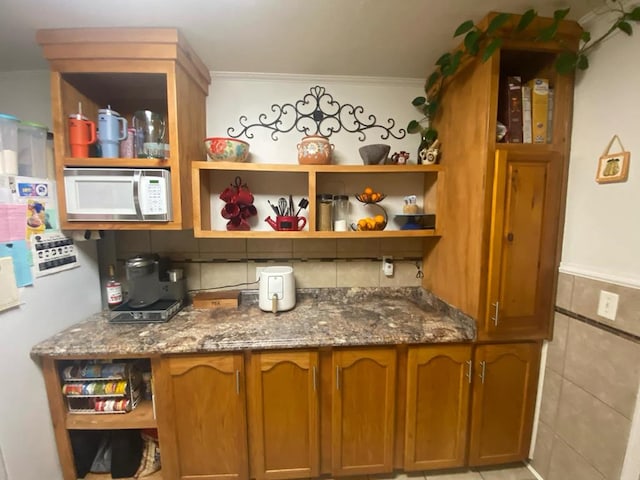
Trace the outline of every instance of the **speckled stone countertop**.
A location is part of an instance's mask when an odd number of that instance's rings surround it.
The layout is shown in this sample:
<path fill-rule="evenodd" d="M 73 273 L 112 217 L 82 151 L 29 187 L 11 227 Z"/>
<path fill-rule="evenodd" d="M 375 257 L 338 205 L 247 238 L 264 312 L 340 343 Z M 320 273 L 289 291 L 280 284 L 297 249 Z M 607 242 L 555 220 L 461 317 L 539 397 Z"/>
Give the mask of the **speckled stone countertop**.
<path fill-rule="evenodd" d="M 473 319 L 452 308 L 421 288 L 347 288 L 299 290 L 294 310 L 275 314 L 258 309 L 257 291 L 243 291 L 239 307 L 202 310 L 186 307 L 166 323 L 112 324 L 108 322 L 109 312 L 101 312 L 58 333 L 33 347 L 32 356 L 70 357 L 93 356 L 152 356 L 164 354 L 196 353 L 253 349 L 271 349 L 340 346 L 468 342 L 475 340 L 476 328 Z"/>

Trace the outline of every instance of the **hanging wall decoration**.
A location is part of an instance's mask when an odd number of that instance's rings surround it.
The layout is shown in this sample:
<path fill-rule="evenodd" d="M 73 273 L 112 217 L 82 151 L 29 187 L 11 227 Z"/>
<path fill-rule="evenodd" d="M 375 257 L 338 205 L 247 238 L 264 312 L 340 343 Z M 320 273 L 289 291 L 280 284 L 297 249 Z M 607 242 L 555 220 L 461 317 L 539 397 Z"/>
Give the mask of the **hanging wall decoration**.
<path fill-rule="evenodd" d="M 251 139 L 254 135 L 249 131 L 254 128 L 265 128 L 271 130 L 271 137 L 274 141 L 278 141 L 278 134 L 290 132 L 296 130 L 307 135 L 320 135 L 328 138 L 332 133 L 342 132 L 357 133 L 360 141 L 364 141 L 366 137 L 365 132 L 372 129 L 382 129 L 381 139 L 387 139 L 391 136 L 399 140 L 406 136 L 406 130 L 401 128 L 394 133 L 396 123 L 394 119 L 388 118 L 386 126 L 377 123 L 377 118 L 371 114 L 365 115 L 363 107 L 347 103 L 341 104 L 337 101 L 322 86 L 315 86 L 302 98 L 294 103 L 276 104 L 271 105 L 272 115 L 261 113 L 256 123 L 248 123 L 247 117 L 243 115 L 239 118 L 240 128 L 229 127 L 226 132 L 230 137 L 237 138 L 243 135 Z"/>
<path fill-rule="evenodd" d="M 628 174 L 630 159 L 630 152 L 625 151 L 618 136 L 614 135 L 602 154 L 599 159 L 596 180 L 599 183 L 609 183 L 626 181 Z M 612 145 L 616 139 L 621 148 L 620 152 L 612 154 L 610 152 Z"/>

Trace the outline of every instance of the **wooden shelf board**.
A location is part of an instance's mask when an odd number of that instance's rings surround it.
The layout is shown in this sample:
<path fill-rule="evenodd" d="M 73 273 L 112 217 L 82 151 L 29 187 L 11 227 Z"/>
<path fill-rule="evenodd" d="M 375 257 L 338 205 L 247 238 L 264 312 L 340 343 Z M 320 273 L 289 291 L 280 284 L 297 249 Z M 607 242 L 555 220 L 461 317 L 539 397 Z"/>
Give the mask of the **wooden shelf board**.
<path fill-rule="evenodd" d="M 112 480 L 112 476 L 109 474 L 103 474 L 89 473 L 83 478 L 86 480 Z M 163 470 L 159 470 L 159 471 L 152 474 L 144 477 L 140 477 L 141 479 L 148 480 L 163 480 L 162 471 Z M 123 480 L 133 480 L 133 477 L 130 477 L 130 479 L 120 479 Z"/>
<path fill-rule="evenodd" d="M 168 159 L 125 158 L 105 158 L 101 157 L 79 158 L 66 157 L 64 160 L 64 166 L 67 168 L 79 167 L 102 168 L 170 168 L 172 162 Z"/>
<path fill-rule="evenodd" d="M 352 239 L 375 238 L 437 237 L 441 235 L 436 230 L 428 229 L 421 230 L 396 230 L 374 231 L 358 231 L 336 232 L 331 231 L 313 232 L 306 231 L 294 232 L 262 231 L 231 231 L 205 230 L 194 232 L 194 236 L 198 238 L 263 238 L 267 239 L 280 238 L 298 239 L 305 238 L 344 239 L 348 238 Z"/>
<path fill-rule="evenodd" d="M 66 413 L 65 425 L 67 429 L 92 430 L 127 429 L 150 428 L 156 428 L 157 424 L 153 414 L 152 402 L 143 400 L 135 409 L 128 413 L 122 414 L 78 414 Z"/>
<path fill-rule="evenodd" d="M 223 162 L 193 161 L 191 167 L 203 170 L 228 170 L 235 171 L 292 172 L 344 173 L 413 173 L 418 172 L 422 173 L 443 171 L 442 165 L 311 165 L 289 164 L 263 164 L 232 162 Z"/>

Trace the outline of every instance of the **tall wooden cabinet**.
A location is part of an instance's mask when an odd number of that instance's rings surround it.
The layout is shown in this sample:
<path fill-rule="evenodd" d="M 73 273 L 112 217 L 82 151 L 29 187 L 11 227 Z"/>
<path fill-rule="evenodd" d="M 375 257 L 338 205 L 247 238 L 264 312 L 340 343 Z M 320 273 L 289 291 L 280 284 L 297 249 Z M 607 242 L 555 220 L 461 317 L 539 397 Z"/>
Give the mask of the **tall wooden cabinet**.
<path fill-rule="evenodd" d="M 333 371 L 332 415 L 332 474 L 337 475 L 349 475 L 387 473 L 393 470 L 396 367 L 397 361 L 395 348 L 365 348 L 337 350 L 332 355 Z"/>
<path fill-rule="evenodd" d="M 561 21 L 557 41 L 541 42 L 530 40 L 531 33 L 525 33 L 519 38 L 508 34 L 519 19 L 515 19 L 506 27 L 502 46 L 485 64 L 479 59 L 468 61 L 443 87 L 439 112 L 434 120 L 442 146 L 442 165 L 447 169 L 447 184 L 438 200 L 443 238 L 428 245 L 424 261 L 426 274 L 423 286 L 435 294 L 478 320 L 478 339 L 483 340 L 549 339 L 559 257 L 569 155 L 574 77 L 555 73 L 554 62 L 562 48 L 577 49 L 581 29 L 576 22 Z M 496 137 L 499 97 L 507 76 L 521 75 L 523 83 L 535 78 L 547 78 L 554 90 L 553 127 L 550 144 L 516 144 L 498 143 Z M 549 19 L 538 18 L 529 30 L 533 32 L 550 23 Z M 496 15 L 491 14 L 481 23 L 485 25 Z"/>
<path fill-rule="evenodd" d="M 49 61 L 51 73 L 51 91 L 58 204 L 62 229 L 98 230 L 117 229 L 163 229 L 176 230 L 192 228 L 191 161 L 205 157 L 202 140 L 206 135 L 206 98 L 210 81 L 209 71 L 177 30 L 169 28 L 91 28 L 87 29 L 50 29 L 37 31 L 37 41 L 42 46 L 44 57 Z M 65 167 L 161 168 L 169 171 L 171 180 L 171 203 L 174 220 L 167 222 L 71 221 L 67 218 L 63 171 Z M 109 106 L 129 121 L 135 111 L 148 109 L 166 116 L 169 153 L 168 159 L 126 158 L 71 158 L 67 123 L 69 115 L 77 114 L 80 101 L 83 114 L 90 120 L 97 121 L 98 110 Z"/>

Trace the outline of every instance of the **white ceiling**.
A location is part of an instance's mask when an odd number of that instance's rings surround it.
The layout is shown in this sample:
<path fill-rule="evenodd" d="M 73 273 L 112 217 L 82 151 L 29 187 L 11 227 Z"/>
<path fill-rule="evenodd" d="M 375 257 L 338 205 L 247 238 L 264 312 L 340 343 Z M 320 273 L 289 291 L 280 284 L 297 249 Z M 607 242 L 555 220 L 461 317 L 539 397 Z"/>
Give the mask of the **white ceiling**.
<path fill-rule="evenodd" d="M 577 20 L 600 4 L 605 0 L 0 0 L 0 71 L 30 70 L 48 68 L 34 39 L 36 30 L 42 28 L 116 26 L 143 26 L 178 27 L 211 71 L 253 72 L 425 78 L 437 58 L 456 43 L 451 34 L 459 24 L 468 19 L 479 20 L 490 10 L 520 13 L 533 6 L 541 15 L 551 15 L 556 8 L 571 7 L 570 18 Z"/>

